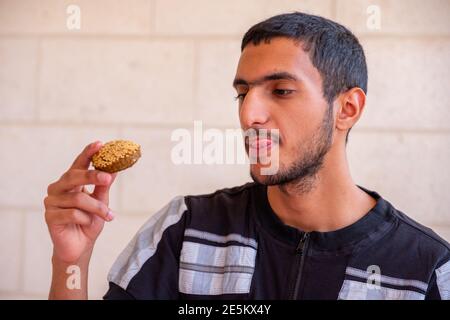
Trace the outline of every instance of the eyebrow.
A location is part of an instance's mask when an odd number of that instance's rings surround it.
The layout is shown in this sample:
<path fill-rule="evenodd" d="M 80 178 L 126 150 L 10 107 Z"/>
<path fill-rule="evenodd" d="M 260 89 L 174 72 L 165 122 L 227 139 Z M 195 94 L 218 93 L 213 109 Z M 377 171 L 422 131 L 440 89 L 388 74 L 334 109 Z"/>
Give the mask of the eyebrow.
<path fill-rule="evenodd" d="M 294 75 L 288 72 L 278 72 L 270 74 L 269 74 L 262 77 L 251 82 L 248 81 L 242 78 L 235 78 L 233 82 L 233 87 L 235 87 L 239 85 L 244 85 L 248 86 L 253 85 L 258 85 L 268 81 L 281 80 L 285 80 L 298 81 L 297 77 Z"/>

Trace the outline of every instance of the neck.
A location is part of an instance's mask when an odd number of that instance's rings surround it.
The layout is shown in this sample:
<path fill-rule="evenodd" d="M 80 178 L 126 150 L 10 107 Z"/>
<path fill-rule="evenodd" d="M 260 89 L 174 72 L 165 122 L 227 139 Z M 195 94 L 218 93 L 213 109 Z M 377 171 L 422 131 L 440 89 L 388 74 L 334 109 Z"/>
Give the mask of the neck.
<path fill-rule="evenodd" d="M 306 232 L 313 231 L 327 232 L 343 228 L 359 220 L 375 206 L 376 201 L 365 192 L 356 186 L 352 179 L 349 169 L 344 147 L 333 145 L 326 155 L 323 166 L 312 181 L 311 187 L 305 192 L 299 192 L 294 183 L 281 186 L 277 185 L 268 187 L 268 199 L 272 208 L 279 218 L 286 224 Z"/>

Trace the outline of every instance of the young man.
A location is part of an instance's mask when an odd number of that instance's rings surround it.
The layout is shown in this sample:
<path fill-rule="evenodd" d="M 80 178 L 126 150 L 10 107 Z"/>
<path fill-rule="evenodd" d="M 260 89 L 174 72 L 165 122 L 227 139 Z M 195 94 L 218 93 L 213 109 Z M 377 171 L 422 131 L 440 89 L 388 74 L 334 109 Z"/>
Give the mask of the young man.
<path fill-rule="evenodd" d="M 354 35 L 344 27 L 327 19 L 302 13 L 293 13 L 273 17 L 252 27 L 243 38 L 241 55 L 233 85 L 238 93 L 240 122 L 243 130 L 278 129 L 277 134 L 246 140 L 246 151 L 278 153 L 279 169 L 273 174 L 267 175 L 260 173 L 266 165 L 258 161 L 249 167 L 254 182 L 206 195 L 177 197 L 148 220 L 114 264 L 108 277 L 110 286 L 105 299 L 434 299 L 448 299 L 450 294 L 450 245 L 429 229 L 413 221 L 376 193 L 355 185 L 350 174 L 346 157 L 346 144 L 349 131 L 364 111 L 367 86 L 367 70 L 363 49 Z M 54 245 L 53 276 L 50 298 L 86 298 L 88 264 L 95 241 L 105 221 L 111 221 L 112 215 L 108 208 L 108 190 L 115 176 L 87 169 L 92 155 L 101 147 L 98 143 L 87 147 L 75 161 L 70 170 L 49 187 L 46 200 L 46 218 Z M 67 267 L 74 263 L 81 268 L 83 279 L 81 290 L 68 290 L 65 286 Z M 81 187 L 86 184 L 96 184 L 93 194 L 85 193 Z"/>

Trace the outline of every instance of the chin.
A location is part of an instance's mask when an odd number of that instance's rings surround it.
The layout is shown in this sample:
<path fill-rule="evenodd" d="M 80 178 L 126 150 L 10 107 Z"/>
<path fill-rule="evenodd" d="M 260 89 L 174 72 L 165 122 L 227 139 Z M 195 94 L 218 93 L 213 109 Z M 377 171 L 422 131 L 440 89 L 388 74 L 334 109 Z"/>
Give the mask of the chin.
<path fill-rule="evenodd" d="M 254 182 L 265 185 L 273 185 L 273 175 L 265 175 L 261 174 L 261 170 L 262 166 L 258 165 L 251 165 L 250 171 L 250 175 Z"/>

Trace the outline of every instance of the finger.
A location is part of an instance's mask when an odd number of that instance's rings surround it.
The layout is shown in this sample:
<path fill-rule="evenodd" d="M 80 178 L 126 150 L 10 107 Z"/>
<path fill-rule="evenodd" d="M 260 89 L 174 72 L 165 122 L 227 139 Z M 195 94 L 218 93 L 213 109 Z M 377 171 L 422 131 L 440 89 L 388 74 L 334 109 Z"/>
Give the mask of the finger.
<path fill-rule="evenodd" d="M 92 221 L 92 217 L 87 213 L 75 208 L 71 208 L 67 209 L 60 208 L 56 209 L 51 209 L 46 211 L 45 215 L 46 223 L 49 225 L 62 225 L 73 224 L 87 226 L 91 225 Z"/>
<path fill-rule="evenodd" d="M 114 216 L 112 212 L 107 205 L 100 201 L 82 192 L 73 192 L 55 196 L 50 196 L 46 198 L 46 206 L 49 208 L 54 208 L 54 207 L 66 209 L 73 208 L 78 209 L 89 214 L 95 215 L 106 221 L 111 221 Z"/>
<path fill-rule="evenodd" d="M 110 183 L 107 185 L 96 185 L 94 190 L 92 194 L 92 196 L 100 201 L 101 201 L 107 205 L 109 204 L 109 192 L 112 185 L 117 176 L 117 173 L 113 173 L 112 175 L 111 173 L 112 178 Z"/>
<path fill-rule="evenodd" d="M 64 192 L 69 191 L 77 187 L 91 184 L 94 185 L 108 185 L 112 179 L 111 174 L 104 172 L 95 170 L 70 169 L 56 182 L 48 186 L 48 194 L 59 194 Z"/>
<path fill-rule="evenodd" d="M 71 169 L 88 169 L 93 155 L 102 147 L 102 143 L 100 141 L 96 141 L 86 146 L 84 149 L 77 157 L 74 161 L 70 168 Z"/>

